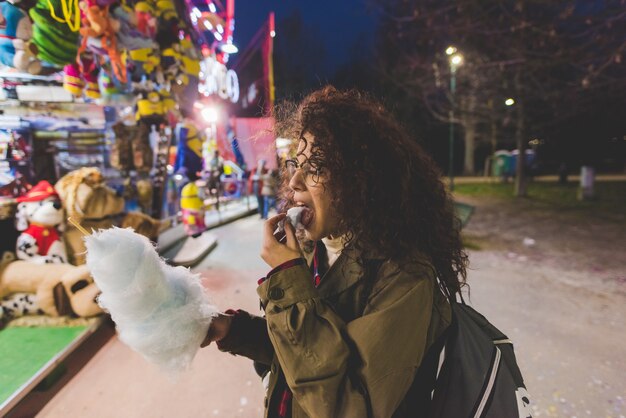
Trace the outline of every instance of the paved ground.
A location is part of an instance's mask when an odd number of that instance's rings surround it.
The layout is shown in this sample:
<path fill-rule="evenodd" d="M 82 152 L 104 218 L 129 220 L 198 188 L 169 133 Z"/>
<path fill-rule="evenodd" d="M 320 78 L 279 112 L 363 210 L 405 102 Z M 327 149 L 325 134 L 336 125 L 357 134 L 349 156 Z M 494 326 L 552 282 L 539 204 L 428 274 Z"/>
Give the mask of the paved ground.
<path fill-rule="evenodd" d="M 214 346 L 200 350 L 194 360 L 192 370 L 173 381 L 120 342 L 117 338 L 113 338 L 94 357 L 57 395 L 37 416 L 51 418 L 151 418 L 240 417 L 245 418 L 262 416 L 263 388 L 253 369 L 251 361 L 219 352 Z M 219 239 L 219 245 L 195 270 L 202 273 L 207 290 L 216 304 L 222 309 L 233 307 L 242 308 L 252 312 L 258 312 L 259 306 L 255 290 L 257 279 L 267 272 L 265 265 L 258 256 L 261 222 L 255 215 L 212 231 Z"/>
<path fill-rule="evenodd" d="M 497 326 L 507 333 L 515 343 L 516 352 L 530 393 L 534 398 L 534 417 L 602 417 L 623 418 L 626 414 L 626 273 L 626 213 L 608 217 L 601 213 L 590 212 L 584 217 L 574 213 L 560 212 L 532 199 L 506 200 L 457 196 L 457 199 L 475 205 L 477 210 L 463 233 L 483 250 L 470 252 L 471 270 L 469 278 L 473 303 Z"/>
<path fill-rule="evenodd" d="M 471 269 L 468 280 L 471 285 L 471 302 L 514 341 L 517 357 L 534 403 L 534 417 L 624 417 L 626 413 L 626 361 L 625 328 L 626 308 L 626 253 L 623 226 L 594 220 L 580 225 L 571 220 L 546 217 L 533 221 L 534 212 L 528 211 L 511 224 L 511 211 L 521 212 L 517 208 L 492 202 L 471 201 L 478 207 L 466 231 L 484 248 L 470 253 Z M 38 417 L 126 417 L 130 418 L 159 417 L 260 417 L 263 392 L 249 361 L 220 353 L 213 347 L 201 350 L 195 361 L 193 370 L 173 383 L 114 338 L 93 359 L 40 413 Z M 220 308 L 239 307 L 255 312 L 258 308 L 255 287 L 256 279 L 267 271 L 257 254 L 262 223 L 254 216 L 215 230 L 220 243 L 198 269 L 204 275 L 207 288 Z M 524 245 L 524 238 L 534 238 L 534 245 Z"/>

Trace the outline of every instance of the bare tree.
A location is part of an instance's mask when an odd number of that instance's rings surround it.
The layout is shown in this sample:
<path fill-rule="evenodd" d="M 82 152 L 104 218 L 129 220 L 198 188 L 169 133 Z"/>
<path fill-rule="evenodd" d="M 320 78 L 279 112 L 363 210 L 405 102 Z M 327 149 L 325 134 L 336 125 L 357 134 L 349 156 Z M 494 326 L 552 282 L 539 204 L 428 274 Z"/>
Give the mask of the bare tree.
<path fill-rule="evenodd" d="M 379 48 L 380 71 L 409 94 L 421 101 L 435 119 L 460 126 L 464 133 L 466 154 L 464 168 L 467 173 L 474 173 L 473 158 L 474 144 L 480 139 L 493 142 L 504 121 L 513 118 L 518 156 L 516 179 L 516 195 L 526 195 L 525 152 L 531 134 L 555 134 L 564 123 L 596 106 L 608 97 L 623 97 L 626 81 L 622 59 L 626 46 L 626 0 L 607 0 L 603 2 L 586 2 L 527 0 L 374 0 L 383 18 Z M 454 96 L 449 82 L 452 68 L 444 51 L 453 44 L 464 57 L 463 66 L 457 69 Z M 503 103 L 509 97 L 514 99 L 513 108 L 507 110 Z"/>

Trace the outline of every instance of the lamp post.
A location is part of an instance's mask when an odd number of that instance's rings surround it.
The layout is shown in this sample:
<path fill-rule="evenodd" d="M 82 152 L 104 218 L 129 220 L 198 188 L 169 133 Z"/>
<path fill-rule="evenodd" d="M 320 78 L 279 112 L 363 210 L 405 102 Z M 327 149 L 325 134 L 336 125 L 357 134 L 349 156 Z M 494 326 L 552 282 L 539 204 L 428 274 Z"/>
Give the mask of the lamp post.
<path fill-rule="evenodd" d="M 454 113 L 455 101 L 456 79 L 456 71 L 463 62 L 463 56 L 459 53 L 457 53 L 457 48 L 453 46 L 449 46 L 444 53 L 449 56 L 450 76 L 451 106 L 449 114 L 449 170 L 450 190 L 454 191 Z"/>

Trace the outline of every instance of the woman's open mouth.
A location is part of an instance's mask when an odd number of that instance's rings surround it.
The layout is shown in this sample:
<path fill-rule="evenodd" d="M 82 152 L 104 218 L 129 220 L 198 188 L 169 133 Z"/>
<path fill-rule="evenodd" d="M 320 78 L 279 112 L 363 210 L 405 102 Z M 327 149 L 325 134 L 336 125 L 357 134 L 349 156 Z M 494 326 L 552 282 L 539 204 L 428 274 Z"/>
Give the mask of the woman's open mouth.
<path fill-rule="evenodd" d="M 311 224 L 314 218 L 314 212 L 310 209 L 306 207 L 303 209 L 300 220 L 301 224 L 306 228 L 308 228 Z"/>

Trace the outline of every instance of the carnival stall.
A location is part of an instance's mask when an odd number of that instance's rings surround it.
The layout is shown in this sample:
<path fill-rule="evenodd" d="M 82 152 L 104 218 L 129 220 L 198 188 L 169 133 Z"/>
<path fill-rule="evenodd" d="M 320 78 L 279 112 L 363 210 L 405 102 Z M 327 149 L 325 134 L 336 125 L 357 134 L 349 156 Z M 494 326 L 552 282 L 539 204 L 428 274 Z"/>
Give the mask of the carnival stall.
<path fill-rule="evenodd" d="M 68 217 L 87 230 L 107 229 L 113 226 L 130 227 L 159 245 L 164 252 L 187 233 L 195 238 L 207 229 L 209 211 L 230 200 L 245 197 L 242 185 L 246 164 L 237 149 L 237 141 L 229 124 L 221 123 L 230 116 L 213 118 L 210 101 L 224 96 L 237 101 L 238 87 L 236 78 L 225 67 L 234 51 L 234 1 L 166 0 L 17 0 L 0 3 L 0 92 L 0 371 L 0 416 L 14 408 L 26 394 L 59 367 L 66 357 L 102 324 L 102 310 L 95 300 L 99 292 L 85 264 L 85 245 L 76 225 L 67 222 Z M 205 250 L 216 244 L 210 239 L 205 239 Z M 181 265 L 190 260 L 178 256 Z"/>

